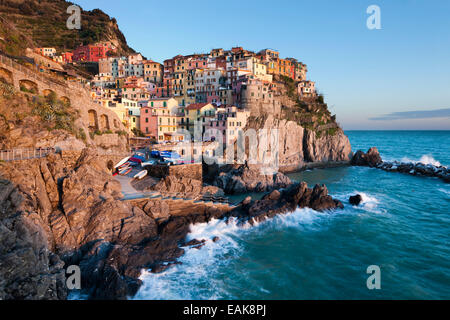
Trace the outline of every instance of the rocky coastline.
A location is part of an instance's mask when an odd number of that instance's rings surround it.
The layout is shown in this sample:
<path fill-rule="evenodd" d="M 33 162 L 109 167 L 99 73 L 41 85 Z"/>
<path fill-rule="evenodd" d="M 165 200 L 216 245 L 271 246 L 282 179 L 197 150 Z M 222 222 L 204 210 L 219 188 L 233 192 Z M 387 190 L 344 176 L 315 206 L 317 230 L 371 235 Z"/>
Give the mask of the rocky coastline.
<path fill-rule="evenodd" d="M 0 166 L 1 175 L 0 256 L 0 299 L 66 299 L 69 292 L 65 285 L 65 268 L 70 265 L 80 266 L 83 292 L 91 299 L 125 299 L 135 294 L 140 286 L 139 277 L 142 269 L 150 269 L 154 272 L 160 272 L 173 265 L 184 252 L 184 246 L 202 246 L 201 242 L 187 244 L 186 239 L 191 224 L 206 222 L 212 219 L 224 219 L 237 218 L 241 224 L 259 222 L 277 215 L 292 211 L 299 207 L 308 207 L 318 210 L 331 210 L 342 208 L 342 204 L 329 196 L 325 186 L 317 186 L 310 190 L 305 183 L 292 183 L 284 188 L 267 193 L 261 200 L 246 199 L 235 206 L 189 200 L 147 199 L 123 201 L 120 195 L 120 186 L 112 177 L 106 165 L 93 149 L 85 149 L 77 159 L 63 160 L 57 155 L 13 165 L 7 163 Z M 23 270 L 19 274 L 10 270 Z M 167 185 L 165 179 L 159 186 Z"/>
<path fill-rule="evenodd" d="M 439 178 L 446 183 L 450 183 L 450 168 L 443 166 L 436 166 L 431 164 L 427 164 L 419 162 L 404 162 L 394 161 L 390 162 L 382 160 L 376 147 L 368 149 L 367 154 L 360 150 L 356 152 L 351 161 L 351 164 L 357 166 L 366 166 L 375 168 L 390 172 L 398 172 L 415 176 Z"/>

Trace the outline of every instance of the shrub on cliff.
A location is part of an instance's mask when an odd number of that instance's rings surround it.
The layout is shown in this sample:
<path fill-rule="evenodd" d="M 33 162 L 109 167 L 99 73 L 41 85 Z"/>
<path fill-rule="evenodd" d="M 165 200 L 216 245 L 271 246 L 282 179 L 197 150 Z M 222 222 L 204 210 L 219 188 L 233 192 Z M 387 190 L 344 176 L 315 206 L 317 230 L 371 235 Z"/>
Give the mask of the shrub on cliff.
<path fill-rule="evenodd" d="M 77 110 L 70 108 L 66 102 L 57 99 L 55 94 L 51 94 L 46 97 L 39 97 L 35 100 L 32 111 L 32 115 L 38 116 L 43 122 L 45 126 L 49 131 L 61 129 L 69 132 L 73 134 L 77 134 L 75 127 L 75 121 L 79 115 Z"/>
<path fill-rule="evenodd" d="M 137 137 L 145 137 L 145 135 L 142 131 L 135 127 L 133 128 L 131 129 L 133 130 L 131 130 L 133 134 Z"/>
<path fill-rule="evenodd" d="M 1 81 L 1 78 L 0 81 L 0 92 L 1 96 L 7 99 L 11 98 L 14 94 L 15 93 L 14 86 L 5 82 Z"/>

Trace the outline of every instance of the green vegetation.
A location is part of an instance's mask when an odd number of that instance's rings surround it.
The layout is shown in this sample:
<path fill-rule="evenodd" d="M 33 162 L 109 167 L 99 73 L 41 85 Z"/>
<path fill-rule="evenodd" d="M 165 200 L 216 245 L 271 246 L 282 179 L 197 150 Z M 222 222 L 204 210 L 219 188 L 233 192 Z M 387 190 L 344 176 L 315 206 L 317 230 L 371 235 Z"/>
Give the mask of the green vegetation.
<path fill-rule="evenodd" d="M 133 130 L 131 130 L 133 134 L 137 137 L 145 137 L 145 135 L 142 131 L 135 127 L 133 128 L 131 129 Z"/>
<path fill-rule="evenodd" d="M 126 131 L 122 130 L 118 130 L 114 132 L 120 136 L 127 136 L 128 134 Z"/>
<path fill-rule="evenodd" d="M 92 138 L 93 140 L 96 135 L 100 136 L 106 134 L 114 134 L 114 133 L 119 135 L 119 136 L 123 135 L 127 135 L 127 132 L 125 131 L 117 131 L 113 132 L 113 131 L 109 129 L 105 130 L 100 130 L 96 129 L 98 130 L 92 131 L 90 133 L 91 140 Z"/>
<path fill-rule="evenodd" d="M 36 90 L 34 89 L 36 88 L 28 88 L 22 85 L 20 87 L 20 91 L 33 94 L 37 94 Z"/>
<path fill-rule="evenodd" d="M 322 94 L 319 94 L 317 97 L 317 102 L 321 104 L 324 104 L 324 98 Z"/>
<path fill-rule="evenodd" d="M 328 128 L 327 134 L 331 136 L 337 135 L 336 134 L 338 129 L 336 128 L 330 128 L 329 130 Z"/>
<path fill-rule="evenodd" d="M 33 102 L 32 115 L 39 116 L 44 125 L 49 131 L 56 130 L 63 130 L 71 133 L 75 135 L 77 134 L 75 127 L 75 121 L 79 116 L 78 112 L 70 107 L 67 103 L 56 98 L 56 94 L 52 93 L 45 97 L 40 96 Z"/>
<path fill-rule="evenodd" d="M 34 47 L 29 43 L 33 43 L 38 47 L 54 47 L 59 51 L 71 50 L 81 44 L 88 44 L 115 39 L 119 44 L 119 54 L 124 53 L 130 53 L 135 52 L 127 44 L 124 36 L 117 26 L 115 19 L 110 17 L 102 11 L 98 9 L 87 11 L 82 10 L 81 15 L 81 23 L 82 25 L 80 30 L 71 30 L 67 28 L 66 21 L 70 15 L 65 11 L 71 3 L 61 0 L 26 0 L 21 3 L 15 0 L 2 0 L 0 3 L 0 13 L 3 18 L 8 19 L 8 30 L 16 29 L 13 33 L 0 31 L 0 35 L 8 41 L 1 49 L 12 55 L 21 55 L 26 47 Z"/>
<path fill-rule="evenodd" d="M 0 80 L 0 94 L 3 98 L 10 99 L 15 93 L 15 91 L 14 86 L 5 82 Z"/>
<path fill-rule="evenodd" d="M 287 89 L 287 94 L 289 97 L 290 98 L 296 101 L 300 100 L 299 99 L 297 93 L 297 88 L 296 83 L 292 78 L 282 75 L 280 77 L 281 80 L 285 85 Z"/>
<path fill-rule="evenodd" d="M 79 130 L 76 136 L 77 138 L 78 139 L 79 139 L 86 143 L 87 139 L 87 138 L 86 134 L 83 128 L 79 128 Z"/>

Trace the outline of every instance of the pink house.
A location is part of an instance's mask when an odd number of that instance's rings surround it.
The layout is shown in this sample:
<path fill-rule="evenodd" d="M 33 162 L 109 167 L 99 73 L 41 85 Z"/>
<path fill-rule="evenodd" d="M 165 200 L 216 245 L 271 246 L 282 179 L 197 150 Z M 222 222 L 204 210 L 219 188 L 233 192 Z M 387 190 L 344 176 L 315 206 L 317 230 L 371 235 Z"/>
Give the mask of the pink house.
<path fill-rule="evenodd" d="M 148 137 L 152 137 L 157 138 L 158 136 L 158 116 L 154 114 L 153 115 L 152 109 L 151 107 L 145 106 L 140 109 L 140 128 L 143 133 Z"/>

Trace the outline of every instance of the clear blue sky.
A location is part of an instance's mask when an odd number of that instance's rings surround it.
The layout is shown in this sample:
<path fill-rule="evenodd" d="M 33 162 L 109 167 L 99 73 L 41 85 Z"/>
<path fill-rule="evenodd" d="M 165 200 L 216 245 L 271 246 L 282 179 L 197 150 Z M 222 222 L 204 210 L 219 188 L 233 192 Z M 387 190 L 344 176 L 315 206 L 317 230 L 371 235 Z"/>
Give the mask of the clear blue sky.
<path fill-rule="evenodd" d="M 391 0 L 387 1 L 371 0 L 310 1 L 296 0 L 259 1 L 247 0 L 208 1 L 96 0 L 75 0 L 84 10 L 99 8 L 116 19 L 130 46 L 147 57 L 161 62 L 178 54 L 205 52 L 218 47 L 229 48 L 239 45 L 251 50 L 270 48 L 279 50 L 282 57 L 295 57 L 308 65 L 308 76 L 323 94 L 331 110 L 345 129 L 450 129 L 450 118 L 446 110 L 440 118 L 438 112 L 416 112 L 415 120 L 408 116 L 413 111 L 427 111 L 450 108 L 450 0 Z M 370 30 L 366 27 L 367 7 L 374 4 L 381 8 L 381 30 Z M 391 119 L 388 115 L 394 112 L 401 112 Z"/>

